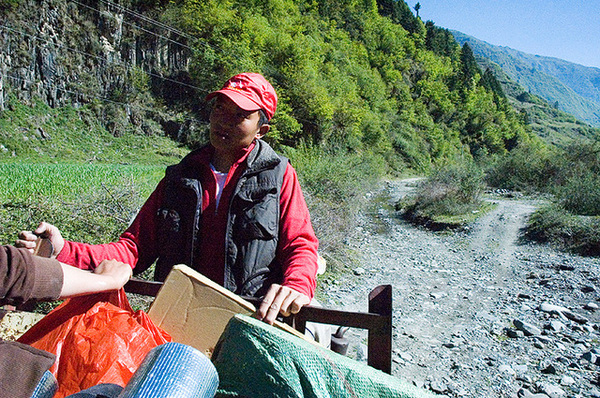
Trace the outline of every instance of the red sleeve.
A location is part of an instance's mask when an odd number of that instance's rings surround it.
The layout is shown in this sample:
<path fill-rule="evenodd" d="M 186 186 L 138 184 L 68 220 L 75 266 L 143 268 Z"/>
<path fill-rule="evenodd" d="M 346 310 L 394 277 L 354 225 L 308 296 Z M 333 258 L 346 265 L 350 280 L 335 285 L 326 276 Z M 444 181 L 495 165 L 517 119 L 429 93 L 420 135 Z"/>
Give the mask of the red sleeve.
<path fill-rule="evenodd" d="M 161 182 L 142 207 L 133 222 L 121 236 L 117 242 L 94 245 L 69 241 L 65 241 L 65 245 L 57 257 L 57 260 L 82 269 L 93 269 L 106 259 L 114 259 L 129 264 L 135 268 L 135 274 L 143 271 L 153 263 L 157 256 L 155 240 L 155 218 L 165 184 Z"/>
<path fill-rule="evenodd" d="M 280 243 L 278 247 L 278 256 L 283 267 L 284 275 L 282 284 L 306 295 L 312 299 L 316 288 L 317 256 L 318 242 L 310 220 L 310 215 L 295 171 L 292 166 L 288 163 L 281 190 L 280 201 L 281 214 L 280 219 Z"/>

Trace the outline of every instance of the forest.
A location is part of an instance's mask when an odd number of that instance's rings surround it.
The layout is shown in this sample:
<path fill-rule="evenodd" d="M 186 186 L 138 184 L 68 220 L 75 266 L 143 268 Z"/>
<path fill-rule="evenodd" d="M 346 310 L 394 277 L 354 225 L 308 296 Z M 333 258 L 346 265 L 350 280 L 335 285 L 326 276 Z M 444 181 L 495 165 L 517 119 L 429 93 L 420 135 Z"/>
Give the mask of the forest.
<path fill-rule="evenodd" d="M 424 175 L 443 168 L 464 165 L 463 170 L 481 169 L 480 178 L 499 188 L 547 191 L 566 173 L 538 174 L 540 170 L 525 163 L 532 159 L 548 159 L 550 169 L 564 167 L 563 149 L 547 143 L 532 132 L 526 109 L 516 110 L 505 94 L 492 68 L 481 69 L 468 44 L 459 46 L 450 32 L 431 21 L 423 22 L 404 1 L 388 0 L 248 0 L 105 1 L 49 2 L 41 12 L 35 1 L 0 0 L 0 14 L 6 22 L 0 27 L 0 39 L 10 62 L 4 62 L 3 109 L 0 119 L 1 161 L 118 163 L 113 152 L 98 151 L 92 142 L 80 141 L 77 149 L 45 142 L 23 145 L 19 129 L 48 130 L 71 137 L 82 133 L 69 131 L 70 122 L 62 122 L 62 129 L 19 116 L 25 107 L 50 107 L 49 112 L 68 112 L 101 140 L 149 137 L 166 136 L 187 149 L 205 143 L 208 111 L 204 96 L 237 72 L 260 72 L 274 84 L 280 98 L 267 141 L 290 158 L 297 169 L 326 248 L 334 245 L 367 190 L 385 176 Z M 33 68 L 44 85 L 57 88 L 51 98 L 33 95 L 35 85 L 19 74 L 19 67 L 47 63 L 51 57 L 54 81 Z M 27 23 L 39 13 L 64 33 L 43 44 L 44 27 Z M 584 166 L 586 178 L 598 181 L 597 174 Z M 529 174 L 516 173 L 528 166 Z M 594 152 L 594 146 L 579 145 Z M 514 166 L 514 158 L 525 162 Z M 176 157 L 179 150 L 169 150 Z"/>

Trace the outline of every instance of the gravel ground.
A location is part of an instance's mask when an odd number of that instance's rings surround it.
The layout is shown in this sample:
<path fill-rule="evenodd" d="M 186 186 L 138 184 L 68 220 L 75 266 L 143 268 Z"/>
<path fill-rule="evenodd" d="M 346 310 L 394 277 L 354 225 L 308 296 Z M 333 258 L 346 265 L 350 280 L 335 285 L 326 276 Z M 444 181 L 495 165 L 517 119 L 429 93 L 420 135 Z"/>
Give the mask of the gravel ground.
<path fill-rule="evenodd" d="M 354 311 L 366 311 L 368 291 L 381 284 L 391 284 L 393 288 L 393 374 L 439 394 L 451 397 L 600 397 L 599 376 L 600 354 L 598 270 L 600 259 L 575 256 L 556 251 L 546 246 L 524 242 L 519 234 L 538 203 L 526 198 L 512 199 L 499 195 L 488 197 L 498 206 L 465 231 L 450 233 L 436 233 L 404 223 L 393 209 L 393 203 L 412 189 L 414 179 L 388 183 L 383 191 L 372 195 L 374 210 L 360 217 L 359 225 L 347 242 L 357 253 L 359 263 L 345 280 L 329 284 L 322 289 L 326 306 Z M 349 355 L 365 361 L 365 333 L 352 329 L 348 334 L 351 341 Z"/>

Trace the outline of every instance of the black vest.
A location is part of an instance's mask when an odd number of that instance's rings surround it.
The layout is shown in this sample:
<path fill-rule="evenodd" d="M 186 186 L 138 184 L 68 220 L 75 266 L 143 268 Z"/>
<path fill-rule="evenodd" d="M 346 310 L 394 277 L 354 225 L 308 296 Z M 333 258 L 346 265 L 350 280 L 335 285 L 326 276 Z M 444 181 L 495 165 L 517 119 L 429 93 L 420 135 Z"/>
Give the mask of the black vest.
<path fill-rule="evenodd" d="M 240 295 L 257 296 L 263 295 L 272 283 L 281 283 L 283 277 L 281 265 L 277 263 L 275 257 L 279 236 L 280 202 L 280 192 L 288 160 L 276 154 L 270 146 L 263 141 L 257 140 L 255 146 L 246 159 L 247 166 L 237 182 L 229 203 L 225 248 L 224 287 Z M 199 227 L 202 215 L 202 188 L 200 182 L 194 175 L 195 168 L 190 160 L 196 152 L 192 152 L 178 164 L 167 168 L 164 199 L 157 213 L 157 239 L 159 255 L 155 270 L 155 279 L 160 281 L 164 280 L 172 267 L 177 264 L 185 264 L 194 268 L 194 254 L 200 242 Z"/>

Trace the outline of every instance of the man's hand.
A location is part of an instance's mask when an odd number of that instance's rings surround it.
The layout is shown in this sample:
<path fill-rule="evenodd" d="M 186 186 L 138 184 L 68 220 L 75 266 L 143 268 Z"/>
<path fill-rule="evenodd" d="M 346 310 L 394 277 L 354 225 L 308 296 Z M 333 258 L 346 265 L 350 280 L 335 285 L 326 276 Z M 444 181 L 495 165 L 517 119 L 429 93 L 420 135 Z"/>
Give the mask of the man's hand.
<path fill-rule="evenodd" d="M 18 236 L 20 238 L 15 241 L 15 246 L 21 248 L 27 248 L 32 254 L 36 246 L 36 240 L 40 237 L 49 239 L 53 248 L 52 258 L 56 258 L 65 245 L 65 242 L 58 228 L 46 222 L 41 222 L 35 231 L 21 231 Z"/>
<path fill-rule="evenodd" d="M 112 285 L 110 290 L 115 290 L 119 289 L 125 285 L 132 276 L 132 269 L 130 265 L 114 260 L 103 260 L 93 271 L 95 274 L 102 275 L 114 281 Z"/>
<path fill-rule="evenodd" d="M 310 298 L 307 296 L 288 287 L 282 286 L 274 283 L 269 289 L 257 311 L 254 316 L 258 319 L 272 325 L 278 314 L 280 313 L 284 316 L 288 316 L 299 312 L 302 307 L 310 303 Z"/>

